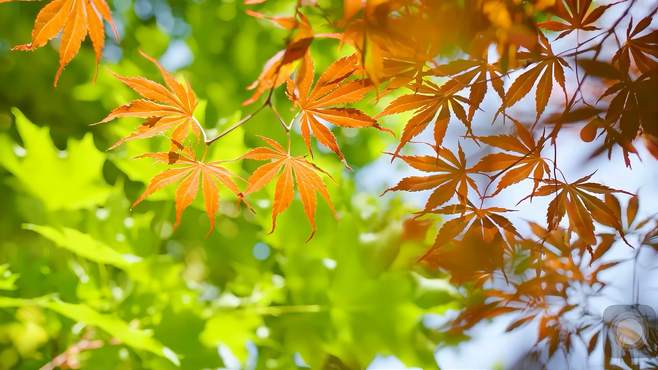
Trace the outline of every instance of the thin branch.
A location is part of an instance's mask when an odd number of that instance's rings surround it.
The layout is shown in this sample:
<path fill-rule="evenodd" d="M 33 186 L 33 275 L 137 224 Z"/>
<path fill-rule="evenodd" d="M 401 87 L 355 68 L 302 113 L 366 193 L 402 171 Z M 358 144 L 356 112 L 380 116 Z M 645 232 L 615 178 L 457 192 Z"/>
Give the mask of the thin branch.
<path fill-rule="evenodd" d="M 257 109 L 253 112 L 249 114 L 218 135 L 214 139 L 205 140 L 205 144 L 208 146 L 212 144 L 230 133 L 245 124 L 254 117 L 269 104 L 263 104 Z"/>
<path fill-rule="evenodd" d="M 292 125 L 292 121 L 291 124 L 287 125 L 281 115 L 278 111 L 273 104 L 269 104 L 270 109 L 273 113 L 278 119 L 282 127 L 286 132 L 287 133 L 289 132 Z"/>
<path fill-rule="evenodd" d="M 79 368 L 79 355 L 83 352 L 99 349 L 107 345 L 113 346 L 121 343 L 117 339 L 112 339 L 109 343 L 105 343 L 103 340 L 95 339 L 91 339 L 91 332 L 88 332 L 83 338 L 69 347 L 62 353 L 53 358 L 50 362 L 42 366 L 39 370 L 54 370 L 58 368 Z"/>
<path fill-rule="evenodd" d="M 292 124 L 286 125 L 282 117 L 272 103 L 273 94 L 277 84 L 275 83 L 279 80 L 281 69 L 284 65 L 282 60 L 277 67 L 276 74 L 271 87 L 270 87 L 267 98 L 261 106 L 253 112 L 243 118 L 214 138 L 209 140 L 205 138 L 205 132 L 204 137 L 206 147 L 212 144 L 248 122 L 267 106 L 271 110 L 279 120 L 286 133 L 288 133 Z M 293 33 L 299 24 L 297 17 L 300 13 L 301 4 L 301 0 L 298 0 L 295 9 L 295 15 L 296 25 L 291 29 L 286 38 L 286 48 L 289 44 Z"/>

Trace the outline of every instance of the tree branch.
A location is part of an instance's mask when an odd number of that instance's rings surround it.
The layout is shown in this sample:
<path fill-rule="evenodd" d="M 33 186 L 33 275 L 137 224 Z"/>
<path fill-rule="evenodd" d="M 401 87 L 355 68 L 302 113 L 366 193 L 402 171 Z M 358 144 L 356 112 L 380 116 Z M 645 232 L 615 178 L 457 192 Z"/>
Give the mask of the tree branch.
<path fill-rule="evenodd" d="M 266 102 L 253 112 L 244 117 L 240 120 L 215 137 L 211 139 L 206 139 L 205 144 L 208 146 L 212 144 L 230 133 L 245 124 L 254 117 L 267 106 L 270 105 Z"/>

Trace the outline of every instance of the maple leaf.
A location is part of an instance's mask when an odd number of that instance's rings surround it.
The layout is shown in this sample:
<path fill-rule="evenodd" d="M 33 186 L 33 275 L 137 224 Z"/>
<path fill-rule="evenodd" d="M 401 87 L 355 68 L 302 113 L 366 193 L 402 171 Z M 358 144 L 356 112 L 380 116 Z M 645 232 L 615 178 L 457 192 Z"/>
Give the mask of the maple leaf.
<path fill-rule="evenodd" d="M 560 227 L 553 229 L 547 229 L 536 223 L 530 222 L 531 231 L 540 239 L 534 246 L 528 245 L 533 252 L 532 263 L 530 264 L 534 269 L 541 270 L 541 275 L 520 285 L 524 287 L 526 296 L 542 297 L 544 294 L 559 295 L 566 299 L 568 295 L 566 291 L 570 283 L 578 282 L 590 286 L 603 283 L 598 277 L 599 273 L 617 265 L 621 261 L 612 261 L 601 263 L 596 263 L 611 247 L 617 241 L 614 234 L 600 232 L 597 236 L 601 239 L 598 243 L 588 243 L 578 231 L 574 233 L 571 228 L 567 229 Z M 590 254 L 589 261 L 583 257 L 587 250 Z M 545 288 L 541 287 L 542 282 L 550 283 Z M 570 271 L 568 276 L 564 271 Z M 605 198 L 610 198 L 608 193 Z M 576 239 L 572 236 L 576 233 Z M 573 253 L 579 251 L 578 255 Z M 545 245 L 550 243 L 550 247 Z"/>
<path fill-rule="evenodd" d="M 215 218 L 219 205 L 219 191 L 216 183 L 221 183 L 241 200 L 243 195 L 232 179 L 232 174 L 227 170 L 219 165 L 220 162 L 205 162 L 201 160 L 194 159 L 191 152 L 186 148 L 181 152 L 148 153 L 139 157 L 151 159 L 174 166 L 157 175 L 151 180 L 146 189 L 132 205 L 133 209 L 150 195 L 168 185 L 179 182 L 175 195 L 176 220 L 174 227 L 179 226 L 184 210 L 196 199 L 200 185 L 204 199 L 205 211 L 210 223 L 209 235 L 215 228 Z"/>
<path fill-rule="evenodd" d="M 247 86 L 247 90 L 255 90 L 252 96 L 241 104 L 248 105 L 256 102 L 261 95 L 265 92 L 273 89 L 283 84 L 289 77 L 292 73 L 295 67 L 294 62 L 305 57 L 310 46 L 315 38 L 338 38 L 338 35 L 330 33 L 314 33 L 308 18 L 300 12 L 296 12 L 296 17 L 275 17 L 267 16 L 257 12 L 252 11 L 248 11 L 248 14 L 260 19 L 268 20 L 278 27 L 285 29 L 293 34 L 285 48 L 279 51 L 266 62 L 260 74 L 257 79 Z"/>
<path fill-rule="evenodd" d="M 656 83 L 658 76 L 658 69 L 651 74 L 645 74 L 633 80 L 626 77 L 606 90 L 600 99 L 612 94 L 617 93 L 610 101 L 606 115 L 605 120 L 610 123 L 618 122 L 621 139 L 620 141 L 631 141 L 636 138 L 639 133 L 643 132 L 650 135 L 658 135 L 658 107 L 655 103 L 655 97 L 658 96 L 658 83 Z"/>
<path fill-rule="evenodd" d="M 248 9 L 244 12 L 248 15 L 258 19 L 266 20 L 278 27 L 287 30 L 293 30 L 300 25 L 298 20 L 294 17 L 280 16 L 269 16 L 259 12 Z M 302 27 L 310 27 L 310 24 L 306 24 Z"/>
<path fill-rule="evenodd" d="M 481 104 L 487 91 L 487 81 L 491 82 L 492 86 L 502 100 L 505 94 L 503 84 L 502 75 L 497 65 L 488 63 L 486 55 L 481 60 L 456 60 L 444 65 L 437 66 L 428 72 L 428 74 L 441 77 L 450 76 L 460 81 L 465 86 L 470 86 L 469 95 L 468 99 L 470 104 L 467 120 L 471 122 L 475 112 Z"/>
<path fill-rule="evenodd" d="M 614 81 L 600 96 L 599 101 L 612 95 L 604 119 L 597 117 L 584 128 L 590 130 L 583 139 L 595 137 L 597 129 L 602 128 L 606 134 L 605 142 L 595 154 L 601 153 L 607 149 L 609 158 L 613 147 L 617 145 L 622 147 L 626 164 L 630 167 L 629 153 L 637 153 L 631 142 L 640 134 L 644 134 L 645 138 L 658 133 L 658 106 L 653 103 L 658 93 L 658 85 L 655 80 L 658 76 L 658 70 L 644 74 L 634 79 L 629 76 L 628 69 L 624 70 L 613 64 L 588 60 L 579 61 L 588 75 Z"/>
<path fill-rule="evenodd" d="M 495 195 L 505 188 L 511 185 L 532 177 L 534 181 L 533 191 L 538 187 L 545 174 L 550 174 L 550 169 L 548 164 L 545 159 L 541 156 L 541 151 L 546 141 L 544 136 L 540 137 L 536 142 L 531 132 L 522 124 L 515 120 L 516 136 L 507 135 L 489 136 L 481 136 L 476 139 L 492 146 L 517 154 L 501 153 L 495 153 L 484 156 L 471 170 L 476 171 L 486 172 L 501 171 L 499 174 L 505 173 L 499 182 L 496 190 L 491 196 Z"/>
<path fill-rule="evenodd" d="M 632 196 L 628 201 L 626 207 L 625 212 L 622 212 L 622 208 L 619 199 L 611 194 L 606 194 L 605 202 L 614 213 L 617 218 L 622 220 L 622 214 L 625 214 L 625 229 L 627 234 L 633 234 L 639 237 L 635 240 L 640 240 L 640 244 L 652 246 L 654 249 L 658 249 L 658 221 L 655 214 L 642 218 L 638 218 L 640 203 L 640 198 L 636 195 Z M 602 252 L 597 249 L 599 258 L 609 249 L 609 246 Z M 606 236 L 609 240 L 615 236 L 611 234 L 601 234 L 598 236 Z M 652 223 L 656 224 L 647 230 L 647 227 Z"/>
<path fill-rule="evenodd" d="M 145 58 L 157 66 L 165 82 L 166 87 L 156 82 L 140 77 L 127 77 L 115 75 L 118 79 L 143 97 L 115 109 L 106 117 L 97 124 L 109 122 L 117 118 L 126 117 L 133 117 L 147 119 L 134 132 L 115 143 L 110 149 L 114 148 L 128 141 L 153 137 L 173 129 L 171 138 L 174 142 L 181 143 L 191 130 L 198 137 L 202 137 L 204 133 L 199 123 L 193 115 L 198 101 L 189 83 L 181 84 L 153 58 L 141 52 Z"/>
<path fill-rule="evenodd" d="M 554 79 L 562 89 L 566 98 L 565 78 L 564 67 L 569 67 L 564 59 L 556 56 L 553 52 L 549 42 L 540 32 L 538 45 L 539 53 L 539 59 L 534 66 L 516 78 L 505 95 L 501 109 L 508 108 L 512 106 L 528 94 L 538 80 L 535 97 L 536 107 L 536 116 L 538 120 L 547 104 L 552 92 Z M 526 52 L 519 52 L 517 56 L 521 59 L 532 59 L 533 54 Z"/>
<path fill-rule="evenodd" d="M 312 154 L 310 138 L 312 133 L 320 143 L 338 155 L 340 159 L 344 161 L 344 156 L 339 147 L 335 137 L 332 133 L 322 122 L 326 122 L 341 127 L 355 128 L 372 127 L 383 130 L 376 120 L 357 109 L 351 108 L 335 107 L 339 105 L 351 103 L 361 100 L 371 89 L 371 84 L 365 80 L 344 81 L 355 72 L 357 59 L 356 55 L 349 56 L 338 60 L 328 67 L 312 88 L 314 73 L 313 63 L 309 53 L 304 58 L 297 73 L 295 81 L 289 80 L 287 88 L 289 99 L 301 110 L 297 118 L 301 128 L 301 133 L 308 151 Z"/>
<path fill-rule="evenodd" d="M 75 56 L 78 52 L 82 43 L 89 34 L 96 57 L 96 65 L 100 60 L 105 41 L 104 21 L 108 22 L 112 27 L 116 39 L 118 39 L 118 34 L 112 19 L 111 11 L 105 0 L 52 0 L 41 9 L 35 20 L 31 42 L 27 44 L 14 46 L 13 50 L 32 51 L 42 47 L 49 41 L 61 33 L 61 42 L 59 48 L 59 67 L 53 83 L 56 87 L 60 76 L 66 66 Z"/>
<path fill-rule="evenodd" d="M 386 61 L 415 59 L 423 53 L 407 52 L 414 49 L 413 42 L 398 30 L 396 26 L 404 17 L 393 19 L 389 16 L 394 12 L 407 13 L 402 7 L 402 3 L 397 3 L 390 1 L 368 2 L 345 1 L 344 6 L 344 17 L 345 29 L 341 36 L 341 41 L 352 46 L 357 50 L 363 71 L 376 87 L 383 81 L 391 77 L 385 69 Z M 394 56 L 404 50 L 405 55 L 412 58 L 395 58 Z M 416 63 L 414 67 L 420 67 L 425 63 Z M 429 48 L 429 44 L 424 42 L 423 46 Z M 406 35 L 412 35 L 408 31 Z"/>
<path fill-rule="evenodd" d="M 604 201 L 597 198 L 594 194 L 601 194 L 622 193 L 631 194 L 622 190 L 614 189 L 604 185 L 588 182 L 593 173 L 579 179 L 571 184 L 554 179 L 542 179 L 542 185 L 521 201 L 534 196 L 544 196 L 556 194 L 555 198 L 549 203 L 546 217 L 549 230 L 556 229 L 565 215 L 568 216 L 570 228 L 576 231 L 581 239 L 589 245 L 596 243 L 593 220 L 603 225 L 616 228 L 623 237 L 621 221 Z"/>
<path fill-rule="evenodd" d="M 589 31 L 598 30 L 599 28 L 593 25 L 604 13 L 610 7 L 615 4 L 602 5 L 590 10 L 592 0 L 556 0 L 553 9 L 553 14 L 567 22 L 548 21 L 537 23 L 538 27 L 553 31 L 560 32 L 556 40 L 566 36 L 575 30 L 580 30 Z"/>
<path fill-rule="evenodd" d="M 612 61 L 621 71 L 625 71 L 629 70 L 631 57 L 632 56 L 635 65 L 641 73 L 647 73 L 658 70 L 658 62 L 653 58 L 658 58 L 658 30 L 654 30 L 643 36 L 638 35 L 649 26 L 653 19 L 652 14 L 640 20 L 634 28 L 632 18 L 629 24 L 626 33 L 627 37 L 625 42 L 613 56 Z"/>
<path fill-rule="evenodd" d="M 479 234 L 479 239 L 488 244 L 499 237 L 502 241 L 513 239 L 513 236 L 520 236 L 512 222 L 501 214 L 501 213 L 514 211 L 500 207 L 478 208 L 469 202 L 466 205 L 458 204 L 446 206 L 430 212 L 434 214 L 451 215 L 459 215 L 459 216 L 444 223 L 438 233 L 433 245 L 419 260 L 425 260 L 430 256 L 439 248 L 448 244 L 456 238 L 466 230 L 467 235 Z"/>
<path fill-rule="evenodd" d="M 556 125 L 549 137 L 554 137 L 560 130 L 563 125 L 584 121 L 588 122 L 580 129 L 580 139 L 585 142 L 593 142 L 597 137 L 605 134 L 604 142 L 590 155 L 591 159 L 607 150 L 609 159 L 612 154 L 612 149 L 616 146 L 620 146 L 622 150 L 626 166 L 631 167 L 630 157 L 630 153 L 638 154 L 630 139 L 623 138 L 617 126 L 616 122 L 607 120 L 598 115 L 605 110 L 596 108 L 589 106 L 576 107 L 567 112 L 556 114 L 549 118 L 548 123 Z M 603 131 L 599 134 L 599 130 Z"/>
<path fill-rule="evenodd" d="M 592 245 L 584 242 L 582 238 L 573 238 L 574 232 L 570 229 L 564 228 L 559 226 L 554 229 L 549 229 L 535 222 L 527 222 L 532 233 L 539 240 L 522 239 L 523 247 L 529 250 L 533 250 L 531 264 L 533 268 L 545 270 L 548 268 L 554 268 L 560 265 L 564 267 L 564 263 L 573 262 L 573 260 L 560 260 L 561 257 L 572 255 L 574 251 L 578 251 L 581 258 L 586 251 L 592 251 Z M 565 268 L 567 270 L 572 269 L 574 278 L 583 276 L 572 265 L 569 269 Z M 546 267 L 545 262 L 552 258 L 556 258 L 552 265 Z M 607 239 L 607 234 L 600 234 L 597 236 L 604 236 L 602 240 Z"/>
<path fill-rule="evenodd" d="M 475 181 L 468 176 L 475 172 L 471 169 L 466 168 L 466 161 L 464 153 L 460 144 L 458 150 L 458 157 L 448 150 L 444 148 L 434 148 L 436 151 L 436 156 L 407 156 L 401 155 L 397 156 L 413 168 L 425 172 L 437 172 L 438 174 L 427 176 L 414 176 L 403 178 L 397 185 L 386 190 L 384 193 L 391 191 L 409 191 L 413 192 L 434 189 L 426 203 L 423 212 L 427 212 L 440 206 L 449 200 L 456 194 L 461 205 L 466 205 L 468 198 L 468 190 L 469 186 L 479 194 Z"/>
<path fill-rule="evenodd" d="M 334 213 L 334 208 L 325 185 L 317 172 L 326 173 L 303 157 L 290 155 L 280 144 L 273 140 L 265 137 L 261 137 L 268 146 L 255 148 L 246 153 L 243 158 L 270 162 L 257 168 L 247 180 L 248 184 L 244 194 L 246 195 L 256 192 L 262 188 L 278 175 L 278 179 L 276 185 L 272 210 L 272 233 L 275 229 L 277 216 L 289 207 L 294 197 L 294 184 L 296 184 L 305 213 L 312 227 L 311 233 L 307 240 L 312 238 L 316 230 L 315 217 L 315 212 L 317 204 L 317 192 L 323 198 Z"/>
<path fill-rule="evenodd" d="M 344 15 L 341 23 L 346 24 L 340 40 L 354 47 L 359 55 L 360 63 L 363 72 L 377 88 L 381 83 L 388 82 L 385 90 L 391 90 L 405 85 L 415 79 L 417 88 L 421 85 L 424 72 L 428 64 L 433 62 L 440 49 L 453 41 L 453 37 L 460 32 L 445 32 L 450 28 L 446 23 L 436 20 L 442 14 L 434 14 L 429 7 L 423 7 L 429 12 L 417 11 L 411 2 L 401 1 L 344 1 Z M 446 3 L 441 10 L 452 15 L 461 10 Z"/>
<path fill-rule="evenodd" d="M 503 266 L 504 244 L 500 238 L 495 238 L 485 244 L 482 241 L 482 235 L 474 228 L 465 233 L 464 237 L 460 240 L 452 240 L 447 243 L 432 249 L 427 255 L 423 257 L 423 261 L 434 268 L 440 268 L 450 273 L 450 281 L 455 284 L 462 284 L 470 282 L 480 283 L 485 281 L 491 274 L 495 270 Z"/>
<path fill-rule="evenodd" d="M 434 122 L 434 138 L 436 146 L 441 146 L 450 118 L 451 110 L 458 119 L 464 123 L 470 133 L 470 125 L 462 103 L 469 104 L 469 100 L 455 93 L 463 88 L 463 84 L 455 80 L 451 80 L 440 86 L 426 80 L 416 93 L 401 96 L 392 101 L 377 117 L 389 115 L 414 110 L 414 115 L 405 126 L 399 143 L 395 151 L 395 158 L 404 145 L 424 130 L 430 123 Z"/>

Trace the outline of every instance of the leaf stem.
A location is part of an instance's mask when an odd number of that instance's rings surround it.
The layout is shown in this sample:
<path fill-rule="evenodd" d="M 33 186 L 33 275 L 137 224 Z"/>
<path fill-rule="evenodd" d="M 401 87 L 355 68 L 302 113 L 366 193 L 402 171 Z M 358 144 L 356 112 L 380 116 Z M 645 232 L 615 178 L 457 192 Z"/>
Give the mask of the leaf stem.
<path fill-rule="evenodd" d="M 285 121 L 274 105 L 270 103 L 271 104 L 268 104 L 271 110 L 278 119 L 282 127 L 286 132 L 287 133 L 290 131 L 291 125 L 287 125 L 285 122 Z"/>
<path fill-rule="evenodd" d="M 203 141 L 207 143 L 208 142 L 207 135 L 205 130 L 198 120 L 197 121 L 196 117 L 192 116 L 193 123 L 197 126 L 198 130 L 200 131 L 203 138 Z"/>

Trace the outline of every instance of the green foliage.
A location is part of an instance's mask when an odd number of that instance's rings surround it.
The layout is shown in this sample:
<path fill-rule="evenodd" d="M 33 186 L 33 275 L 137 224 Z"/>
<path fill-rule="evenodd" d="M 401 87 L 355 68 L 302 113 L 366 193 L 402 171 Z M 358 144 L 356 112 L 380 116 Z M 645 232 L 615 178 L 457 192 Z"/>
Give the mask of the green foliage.
<path fill-rule="evenodd" d="M 128 206 L 149 178 L 144 171 L 158 171 L 157 166 L 131 167 L 128 154 L 146 143 L 132 143 L 116 154 L 99 151 L 89 133 L 81 139 L 69 139 L 61 150 L 53 143 L 48 128 L 35 126 L 16 108 L 12 126 L 0 133 L 0 198 L 5 205 L 0 227 L 0 368 L 29 369 L 39 368 L 89 336 L 102 341 L 102 347 L 84 351 L 77 357 L 83 368 L 117 369 L 121 368 L 198 369 L 232 366 L 231 357 L 250 369 L 297 369 L 296 354 L 310 367 L 341 366 L 352 369 L 365 368 L 376 355 L 395 355 L 407 364 L 429 368 L 436 367 L 433 352 L 437 343 L 447 338 L 421 323 L 426 314 L 440 314 L 449 308 L 458 308 L 455 293 L 442 277 L 432 275 L 415 265 L 415 258 L 428 246 L 424 241 L 406 240 L 402 221 L 409 210 L 400 200 L 386 201 L 356 192 L 351 174 L 340 172 L 340 164 L 330 160 L 322 164 L 337 175 L 329 187 L 339 215 L 338 222 L 325 204 L 318 205 L 318 235 L 307 243 L 307 225 L 299 222 L 305 217 L 299 200 L 279 218 L 277 232 L 270 234 L 269 200 L 274 189 L 271 185 L 253 198 L 255 213 L 242 209 L 232 199 L 221 203 L 218 230 L 205 240 L 207 225 L 201 201 L 194 204 L 178 229 L 172 229 L 173 195 L 166 192 L 132 211 Z M 240 130 L 210 156 L 230 156 L 261 143 L 246 141 Z"/>
<path fill-rule="evenodd" d="M 171 350 L 152 338 L 148 332 L 130 327 L 127 323 L 113 316 L 101 314 L 85 305 L 81 304 L 72 304 L 45 297 L 43 298 L 25 299 L 5 297 L 0 297 L 0 307 L 6 308 L 13 307 L 24 307 L 32 305 L 51 310 L 59 314 L 72 320 L 102 329 L 115 338 L 130 347 L 139 350 L 147 351 L 166 358 L 176 365 L 180 365 L 179 359 Z"/>
<path fill-rule="evenodd" d="M 16 118 L 16 127 L 23 142 L 22 148 L 12 143 L 7 137 L 3 137 L 0 146 L 2 153 L 2 166 L 8 170 L 20 183 L 19 188 L 42 201 L 43 205 L 49 210 L 67 209 L 72 210 L 83 208 L 103 203 L 109 195 L 110 188 L 100 180 L 104 156 L 94 145 L 91 134 L 87 134 L 81 141 L 69 141 L 66 151 L 59 151 L 52 142 L 47 128 L 39 128 L 30 123 L 19 110 L 13 108 L 12 112 Z M 55 183 L 51 180 L 61 176 L 66 175 L 67 181 L 63 183 Z"/>
<path fill-rule="evenodd" d="M 9 270 L 9 266 L 6 264 L 4 265 L 0 265 L 0 290 L 6 290 L 4 291 L 12 290 L 16 289 L 15 283 L 18 278 L 18 275 L 14 274 Z"/>
<path fill-rule="evenodd" d="M 131 264 L 135 262 L 134 258 L 139 259 L 139 258 L 122 255 L 112 248 L 103 243 L 96 240 L 87 234 L 82 233 L 74 229 L 63 227 L 61 231 L 51 227 L 29 224 L 25 224 L 24 229 L 35 231 L 51 241 L 57 246 L 66 249 L 79 256 L 99 264 L 110 265 L 120 269 L 125 270 L 129 268 Z"/>
<path fill-rule="evenodd" d="M 114 1 L 112 7 L 123 36 L 120 50 L 110 38 L 96 80 L 92 81 L 94 54 L 86 45 L 62 76 L 58 89 L 52 90 L 52 76 L 57 67 L 56 49 L 48 45 L 33 53 L 8 53 L 11 46 L 25 42 L 40 3 L 4 3 L 0 12 L 0 81 L 14 81 L 10 87 L 0 89 L 0 356 L 0 369 L 38 369 L 87 337 L 102 340 L 103 346 L 79 353 L 81 368 L 106 369 L 198 369 L 230 367 L 234 356 L 244 368 L 289 369 L 302 366 L 294 361 L 297 353 L 310 368 L 337 367 L 364 369 L 376 355 L 394 354 L 409 365 L 436 368 L 433 351 L 444 335 L 422 325 L 423 316 L 458 307 L 454 292 L 443 278 L 416 267 L 415 259 L 427 246 L 426 241 L 405 240 L 402 220 L 411 210 L 398 200 L 387 201 L 356 192 L 353 178 L 362 166 L 374 160 L 393 139 L 371 131 L 337 130 L 336 135 L 356 172 L 346 173 L 330 154 L 317 151 L 315 161 L 335 177 L 328 187 L 340 217 L 336 221 L 325 204 L 318 204 L 318 232 L 311 242 L 305 243 L 309 231 L 299 199 L 279 218 L 277 232 L 269 234 L 271 222 L 269 215 L 274 184 L 253 197 L 254 214 L 230 200 L 221 202 L 216 232 L 204 239 L 208 226 L 201 201 L 194 202 L 178 229 L 173 230 L 173 190 L 165 189 L 131 211 L 130 204 L 162 167 L 148 160 L 133 160 L 137 154 L 166 148 L 167 142 L 132 142 L 108 153 L 104 150 L 135 127 L 130 120 L 91 129 L 88 125 L 98 121 L 111 109 L 134 96 L 108 72 L 157 77 L 152 66 L 138 56 L 138 49 L 158 57 L 174 45 L 186 45 L 193 56 L 179 73 L 191 82 L 201 101 L 195 114 L 205 127 L 221 131 L 249 113 L 240 103 L 251 94 L 244 89 L 258 74 L 264 62 L 281 47 L 286 32 L 258 26 L 239 1 L 144 1 L 155 13 L 137 15 L 131 1 Z M 246 126 L 234 131 L 208 152 L 208 160 L 235 158 L 260 144 L 257 134 L 283 139 L 275 117 L 265 111 Z M 313 46 L 319 68 L 324 68 L 337 56 L 320 41 Z M 258 164 L 247 161 L 222 164 L 243 177 Z M 281 115 L 290 120 L 294 112 L 281 108 Z M 303 143 L 295 142 L 292 149 L 303 153 Z M 272 5 L 272 12 L 291 10 Z M 286 99 L 276 94 L 275 103 Z"/>

